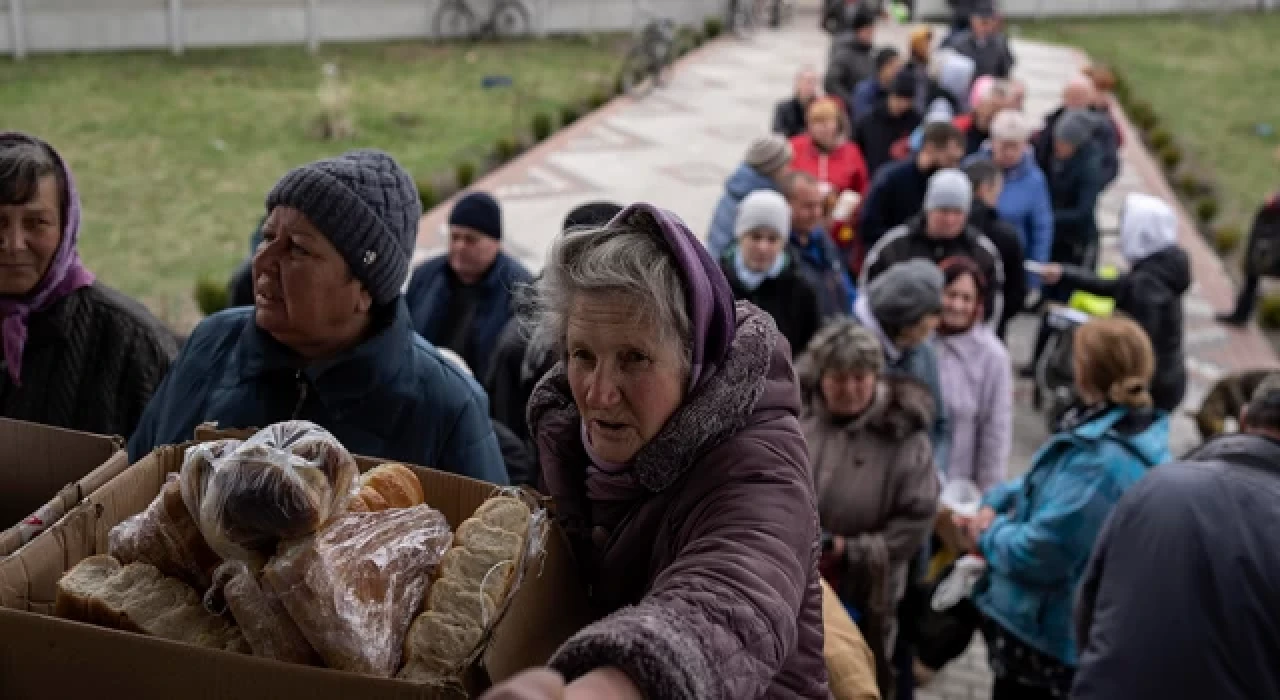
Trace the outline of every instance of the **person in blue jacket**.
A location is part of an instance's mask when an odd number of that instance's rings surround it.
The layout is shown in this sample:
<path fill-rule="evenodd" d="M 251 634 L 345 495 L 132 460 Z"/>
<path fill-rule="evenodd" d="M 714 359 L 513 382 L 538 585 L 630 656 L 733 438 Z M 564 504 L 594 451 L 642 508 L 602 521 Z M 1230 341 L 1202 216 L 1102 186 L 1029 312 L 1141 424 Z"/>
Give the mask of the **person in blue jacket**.
<path fill-rule="evenodd" d="M 312 421 L 329 430 L 351 453 L 427 466 L 503 485 L 509 483 L 483 392 L 414 331 L 402 293 L 422 209 L 413 179 L 387 153 L 359 150 L 296 168 L 285 175 L 267 195 L 264 238 L 253 259 L 254 306 L 224 310 L 201 321 L 155 393 L 129 443 L 129 458 L 135 461 L 159 446 L 191 440 L 196 426 L 209 421 L 225 428 L 253 428 L 293 419 Z"/>
<path fill-rule="evenodd" d="M 865 116 L 873 112 L 878 104 L 887 100 L 891 89 L 898 74 L 903 68 L 905 63 L 900 53 L 894 47 L 884 47 L 877 52 L 874 59 L 875 73 L 857 84 L 852 97 L 853 103 L 850 107 L 850 122 L 855 124 Z"/>
<path fill-rule="evenodd" d="M 532 275 L 521 263 L 501 250 L 502 214 L 499 203 L 486 192 L 472 192 L 462 196 L 453 207 L 448 219 L 449 251 L 425 262 L 414 271 L 406 295 L 414 327 L 430 344 L 451 349 L 461 357 L 478 377 L 487 376 L 493 353 L 503 329 L 514 315 L 513 304 L 517 291 L 533 281 Z"/>
<path fill-rule="evenodd" d="M 1027 474 L 989 490 L 980 513 L 965 524 L 988 568 L 975 590 L 974 603 L 984 616 L 983 626 L 995 679 L 993 698 L 1066 698 L 1078 663 L 1078 648 L 1073 629 L 1073 609 L 1081 579 L 1102 526 L 1121 497 L 1151 469 L 1170 460 L 1168 414 L 1154 409 L 1149 391 L 1155 364 L 1151 345 L 1141 327 L 1127 319 L 1118 317 L 1092 320 L 1077 330 L 1074 340 L 1075 384 L 1082 401 L 1037 453 Z"/>
<path fill-rule="evenodd" d="M 739 205 L 746 196 L 757 190 L 781 191 L 783 178 L 789 170 L 793 156 L 792 146 L 785 138 L 776 134 L 756 139 L 750 144 L 744 162 L 726 181 L 724 191 L 715 209 L 706 246 L 714 259 L 719 259 L 736 241 L 735 229 Z"/>
<path fill-rule="evenodd" d="M 1021 235 L 1026 260 L 1049 263 L 1054 239 L 1054 211 L 1047 178 L 1036 162 L 1033 151 L 1029 146 L 1032 129 L 1029 119 L 1021 113 L 1013 110 L 1003 110 L 992 121 L 990 142 L 978 152 L 965 161 L 965 165 L 982 160 L 991 160 L 1004 172 L 1004 185 L 997 208 L 1001 219 L 1013 226 Z M 1038 291 L 1042 285 L 1039 276 L 1027 273 L 1028 289 Z"/>

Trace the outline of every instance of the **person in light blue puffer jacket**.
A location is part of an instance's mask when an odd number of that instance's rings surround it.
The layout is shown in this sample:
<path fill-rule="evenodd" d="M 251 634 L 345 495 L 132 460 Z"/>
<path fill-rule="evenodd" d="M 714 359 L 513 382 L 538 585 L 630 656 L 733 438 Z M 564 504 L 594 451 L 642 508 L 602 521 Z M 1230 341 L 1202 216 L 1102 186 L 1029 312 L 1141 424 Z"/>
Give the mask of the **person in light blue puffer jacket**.
<path fill-rule="evenodd" d="M 754 140 L 749 147 L 744 162 L 726 181 L 725 190 L 716 207 L 706 245 L 714 260 L 719 258 L 736 241 L 735 230 L 739 205 L 746 196 L 757 190 L 781 191 L 781 181 L 790 166 L 793 155 L 790 143 L 779 135 L 772 135 Z"/>
<path fill-rule="evenodd" d="M 1121 496 L 1151 469 L 1170 460 L 1168 413 L 1153 409 L 1149 390 L 1155 364 L 1149 340 L 1137 323 L 1120 317 L 1093 320 L 1075 332 L 1076 387 L 1083 405 L 1070 413 L 1060 429 L 1037 453 L 1027 474 L 988 491 L 982 511 L 966 524 L 988 569 L 976 589 L 973 601 L 985 618 L 983 625 L 996 678 L 996 696 L 1021 697 L 1067 697 L 1079 655 L 1073 629 L 1073 610 L 1079 585 L 1101 528 Z"/>

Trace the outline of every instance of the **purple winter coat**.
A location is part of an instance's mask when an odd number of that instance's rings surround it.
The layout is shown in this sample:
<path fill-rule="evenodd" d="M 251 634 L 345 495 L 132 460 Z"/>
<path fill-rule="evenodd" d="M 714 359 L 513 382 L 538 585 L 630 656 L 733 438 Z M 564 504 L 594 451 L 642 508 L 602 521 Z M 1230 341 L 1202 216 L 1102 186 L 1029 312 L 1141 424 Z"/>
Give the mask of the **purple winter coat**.
<path fill-rule="evenodd" d="M 555 499 L 557 516 L 574 546 L 598 620 L 575 635 L 556 654 L 550 664 L 570 681 L 600 667 L 619 667 L 650 698 L 677 699 L 828 698 L 818 565 L 820 553 L 819 525 L 806 445 L 799 426 L 800 394 L 786 344 L 769 315 L 746 303 L 737 304 L 737 330 L 725 363 L 703 382 L 636 457 L 632 467 L 645 490 L 613 533 L 593 526 L 585 486 L 588 459 L 580 440 L 580 420 L 562 362 L 539 383 L 530 401 L 529 416 L 547 491 Z"/>

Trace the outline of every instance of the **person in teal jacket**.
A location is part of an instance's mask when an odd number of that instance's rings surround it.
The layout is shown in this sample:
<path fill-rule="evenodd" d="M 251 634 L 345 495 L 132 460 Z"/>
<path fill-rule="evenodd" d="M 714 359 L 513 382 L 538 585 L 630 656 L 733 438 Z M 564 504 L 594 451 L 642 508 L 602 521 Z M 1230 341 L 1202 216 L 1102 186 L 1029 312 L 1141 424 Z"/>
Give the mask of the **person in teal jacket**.
<path fill-rule="evenodd" d="M 987 573 L 975 590 L 974 602 L 985 618 L 983 626 L 996 679 L 993 698 L 1067 697 L 1077 664 L 1078 651 L 1073 629 L 1073 608 L 1080 582 L 1102 525 L 1122 495 L 1152 468 L 1171 460 L 1168 444 L 1168 414 L 1154 409 L 1148 389 L 1155 369 L 1151 345 L 1141 327 L 1127 319 L 1117 317 L 1092 320 L 1077 331 L 1074 344 L 1077 389 L 1083 403 L 1036 454 L 1026 475 L 991 489 L 984 499 L 984 508 L 967 525 L 978 552 L 986 561 Z"/>
<path fill-rule="evenodd" d="M 362 150 L 299 167 L 284 176 L 268 195 L 264 238 L 252 261 L 254 306 L 228 309 L 200 322 L 148 405 L 129 443 L 129 458 L 136 461 L 156 447 L 191 440 L 196 426 L 211 421 L 225 428 L 254 428 L 292 419 L 312 421 L 330 431 L 351 453 L 426 466 L 504 485 L 509 480 L 483 392 L 413 330 L 402 292 L 422 210 L 413 180 L 388 154 Z"/>

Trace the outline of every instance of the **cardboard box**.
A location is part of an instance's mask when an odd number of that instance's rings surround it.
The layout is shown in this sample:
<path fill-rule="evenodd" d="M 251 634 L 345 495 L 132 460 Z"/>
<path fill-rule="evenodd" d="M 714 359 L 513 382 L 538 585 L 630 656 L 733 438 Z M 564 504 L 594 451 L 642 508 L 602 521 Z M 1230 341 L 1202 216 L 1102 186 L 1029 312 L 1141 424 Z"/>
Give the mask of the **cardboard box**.
<path fill-rule="evenodd" d="M 78 503 L 124 470 L 128 465 L 122 439 L 74 431 L 15 420 L 0 418 L 0 529 L 0 558 L 6 557 L 21 549 L 36 534 L 59 520 Z M 0 605 L 26 607 L 19 602 L 0 596 Z"/>
<path fill-rule="evenodd" d="M 281 697 L 316 699 L 358 698 L 362 700 L 425 699 L 440 697 L 428 689 L 405 682 L 282 663 L 91 626 L 29 613 L 0 610 L 0 638 L 22 642 L 0 644 L 0 698 L 45 698 L 56 680 L 58 692 L 68 696 L 81 692 L 143 700 L 223 698 L 277 700 Z M 467 681 L 473 693 L 528 668 L 543 665 L 567 638 L 590 621 L 585 605 L 586 600 L 564 533 L 552 523 L 543 559 L 531 566 L 506 613 L 495 627 L 489 644 Z M 106 552 L 108 531 L 126 518 L 143 510 L 158 494 L 168 473 L 180 468 L 186 445 L 160 448 L 119 475 L 73 510 L 66 518 L 32 542 L 40 558 L 35 564 L 65 571 L 87 556 Z M 441 511 L 455 528 L 495 491 L 494 485 L 451 474 L 414 467 L 424 487 L 428 504 Z M 362 471 L 386 460 L 358 458 Z M 0 565 L 0 590 L 10 574 L 7 561 Z M 51 609 L 53 590 L 37 602 Z"/>

